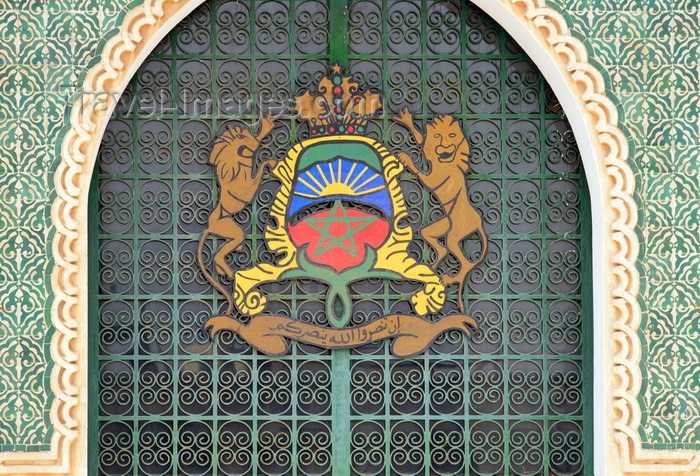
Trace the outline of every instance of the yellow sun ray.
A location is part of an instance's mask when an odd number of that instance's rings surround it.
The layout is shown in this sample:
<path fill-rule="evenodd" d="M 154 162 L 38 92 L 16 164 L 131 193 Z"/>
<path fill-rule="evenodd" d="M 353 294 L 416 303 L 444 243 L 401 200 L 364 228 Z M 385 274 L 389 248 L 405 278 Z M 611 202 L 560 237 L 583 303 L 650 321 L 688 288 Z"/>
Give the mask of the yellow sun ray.
<path fill-rule="evenodd" d="M 361 189 L 361 188 L 369 183 L 377 177 L 379 176 L 376 173 L 372 175 L 354 189 L 355 190 Z"/>
<path fill-rule="evenodd" d="M 328 164 L 329 168 L 330 178 L 331 178 L 330 183 L 336 183 L 340 181 L 338 177 L 338 180 L 336 180 L 335 174 L 332 165 L 333 164 Z"/>
<path fill-rule="evenodd" d="M 309 191 L 303 192 L 295 190 L 294 195 L 306 198 L 314 198 L 343 195 L 353 195 L 358 196 L 371 194 L 383 190 L 385 185 L 381 185 L 365 190 L 361 190 L 381 175 L 365 165 L 356 173 L 358 162 L 352 162 L 349 170 L 343 171 L 343 160 L 337 159 L 337 168 L 334 163 L 327 163 L 330 180 L 321 166 L 326 164 L 316 164 L 316 173 L 312 173 L 308 170 L 302 174 L 298 176 L 298 183 L 305 186 Z M 369 175 L 365 173 L 369 171 Z"/>
<path fill-rule="evenodd" d="M 320 166 L 320 164 L 318 164 L 315 166 L 324 182 L 326 187 L 330 185 L 330 184 L 328 180 Z"/>
<path fill-rule="evenodd" d="M 293 193 L 296 196 L 313 199 L 318 198 L 324 196 L 323 193 L 315 194 L 302 193 L 297 191 Z"/>
<path fill-rule="evenodd" d="M 352 186 L 348 184 L 348 181 L 352 178 L 353 174 L 354 171 L 357 165 L 357 162 L 353 162 L 350 170 L 346 176 L 346 177 L 345 183 L 350 187 Z"/>
<path fill-rule="evenodd" d="M 306 176 L 312 179 L 313 182 L 317 185 L 318 185 L 319 193 L 321 193 L 325 187 L 324 186 L 324 185 L 319 182 L 313 174 L 306 172 L 308 173 L 305 173 Z"/>
<path fill-rule="evenodd" d="M 305 180 L 300 176 L 299 175 L 298 180 L 298 181 L 306 186 L 314 192 L 316 193 L 316 197 L 322 193 L 323 187 L 317 182 L 316 181 L 317 185 L 321 188 L 317 188 Z M 300 195 L 299 193 L 295 193 L 296 195 Z"/>
<path fill-rule="evenodd" d="M 348 184 L 348 187 L 354 190 L 355 190 L 354 184 L 358 181 L 368 168 L 366 165 L 364 167 L 358 174 L 352 182 Z"/>
<path fill-rule="evenodd" d="M 382 185 L 366 190 L 363 191 L 361 195 L 365 195 L 373 193 L 384 189 L 385 187 Z"/>

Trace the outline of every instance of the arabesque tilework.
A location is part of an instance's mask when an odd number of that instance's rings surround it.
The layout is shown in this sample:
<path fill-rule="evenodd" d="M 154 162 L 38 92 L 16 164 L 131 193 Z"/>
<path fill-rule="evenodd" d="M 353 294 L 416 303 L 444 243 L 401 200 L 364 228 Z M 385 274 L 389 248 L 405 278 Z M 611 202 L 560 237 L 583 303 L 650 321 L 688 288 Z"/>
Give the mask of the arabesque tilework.
<path fill-rule="evenodd" d="M 591 55 L 608 76 L 607 86 L 620 103 L 621 121 L 631 142 L 630 164 L 636 175 L 636 198 L 639 208 L 639 226 L 640 252 L 638 268 L 641 276 L 640 301 L 643 319 L 640 328 L 643 352 L 641 364 L 643 382 L 639 398 L 642 414 L 640 435 L 645 447 L 657 449 L 683 448 L 700 449 L 700 218 L 700 121 L 700 8 L 697 0 L 604 0 L 592 1 L 568 0 L 559 4 L 573 32 L 588 32 L 585 42 Z"/>
<path fill-rule="evenodd" d="M 607 75 L 608 88 L 618 101 L 622 124 L 631 140 L 631 164 L 637 175 L 637 200 L 640 211 L 639 222 L 642 323 L 640 330 L 644 353 L 641 365 L 644 381 L 639 398 L 643 413 L 640 434 L 645 447 L 661 449 L 700 449 L 700 323 L 700 241 L 699 100 L 700 14 L 697 0 L 558 0 L 547 3 L 565 16 L 573 34 L 585 43 L 592 58 Z M 53 197 L 52 177 L 68 118 L 67 105 L 90 65 L 96 61 L 105 40 L 115 33 L 129 3 L 124 0 L 0 0 L 0 450 L 46 450 L 51 436 L 48 413 L 53 398 L 48 384 L 50 372 L 51 238 L 49 211 Z"/>
<path fill-rule="evenodd" d="M 98 56 L 105 39 L 115 33 L 125 12 L 126 1 L 56 1 L 34 0 L 8 1 L 0 0 L 0 451 L 14 450 L 19 451 L 48 450 L 51 434 L 49 412 L 53 396 L 49 383 L 52 367 L 49 346 L 52 333 L 50 315 L 51 297 L 51 236 L 50 209 L 53 198 L 53 172 L 58 161 L 62 134 L 68 121 L 67 105 L 87 69 Z"/>

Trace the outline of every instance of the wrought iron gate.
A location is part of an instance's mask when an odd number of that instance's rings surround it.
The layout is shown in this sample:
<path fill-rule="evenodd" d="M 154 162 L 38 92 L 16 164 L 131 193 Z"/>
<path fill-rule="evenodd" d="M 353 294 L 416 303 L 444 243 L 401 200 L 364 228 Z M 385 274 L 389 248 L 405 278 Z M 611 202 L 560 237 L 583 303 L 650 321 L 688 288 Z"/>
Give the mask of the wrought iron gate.
<path fill-rule="evenodd" d="M 590 228 L 586 183 L 573 135 L 557 100 L 534 65 L 500 27 L 469 2 L 375 0 L 371 1 L 210 2 L 200 7 L 163 40 L 131 80 L 104 135 L 91 197 L 91 320 L 90 469 L 102 474 L 589 474 L 592 450 Z M 368 133 L 394 151 L 403 150 L 420 160 L 419 145 L 390 117 L 409 107 L 420 125 L 439 113 L 459 119 L 471 146 L 468 197 L 482 216 L 488 241 L 485 259 L 468 275 L 463 297 L 467 312 L 480 326 L 469 339 L 454 330 L 441 335 L 425 352 L 408 359 L 392 357 L 388 340 L 349 349 L 330 350 L 293 342 L 286 356 L 263 356 L 234 333 L 221 332 L 213 341 L 202 325 L 226 303 L 198 271 L 196 245 L 217 200 L 216 175 L 207 161 L 215 138 L 229 125 L 252 123 L 271 110 L 283 114 L 254 159 L 279 158 L 310 132 L 287 107 L 291 99 L 317 84 L 336 60 L 359 83 L 383 92 L 384 114 L 368 125 Z M 406 296 L 416 289 L 415 283 L 372 278 L 351 284 L 353 326 L 390 312 L 411 312 Z M 328 289 L 310 279 L 264 284 L 271 312 L 318 324 L 328 323 L 323 302 Z M 262 236 L 278 182 L 268 175 L 250 205 L 237 217 L 248 236 L 241 249 L 227 256 L 233 269 L 273 260 Z M 409 171 L 399 177 L 413 229 L 441 215 L 440 204 Z M 409 253 L 428 263 L 434 258 L 434 250 L 416 234 Z M 462 244 L 467 255 L 479 256 L 479 242 L 469 239 Z M 456 311 L 454 289 L 451 300 L 433 319 Z M 459 267 L 451 255 L 439 265 L 444 273 Z"/>

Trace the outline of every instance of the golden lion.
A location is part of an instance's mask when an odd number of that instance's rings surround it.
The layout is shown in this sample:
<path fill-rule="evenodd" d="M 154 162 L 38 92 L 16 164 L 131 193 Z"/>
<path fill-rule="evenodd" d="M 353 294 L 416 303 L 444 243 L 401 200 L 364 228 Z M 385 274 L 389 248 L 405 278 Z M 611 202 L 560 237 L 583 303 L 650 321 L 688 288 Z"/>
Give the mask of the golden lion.
<path fill-rule="evenodd" d="M 259 186 L 265 172 L 272 169 L 278 161 L 267 158 L 258 168 L 257 173 L 253 175 L 253 158 L 262 140 L 267 136 L 274 126 L 273 118 L 265 117 L 262 121 L 260 132 L 255 137 L 250 130 L 237 126 L 229 127 L 215 142 L 208 162 L 215 166 L 220 192 L 219 202 L 209 216 L 207 228 L 203 232 L 199 241 L 198 254 L 199 265 L 207 280 L 227 298 L 228 304 L 227 315 L 232 311 L 232 298 L 226 289 L 208 273 L 204 264 L 202 251 L 207 237 L 212 234 L 225 238 L 226 242 L 214 253 L 213 260 L 216 272 L 233 279 L 234 271 L 224 259 L 229 253 L 240 248 L 245 238 L 244 229 L 234 220 L 234 215 L 251 202 Z"/>
<path fill-rule="evenodd" d="M 465 176 L 468 170 L 468 163 L 470 148 L 459 124 L 452 116 L 444 115 L 438 116 L 426 124 L 425 136 L 418 130 L 408 109 L 404 108 L 393 120 L 407 128 L 412 134 L 417 143 L 421 145 L 422 151 L 430 166 L 430 171 L 426 174 L 416 166 L 410 156 L 402 151 L 396 157 L 429 188 L 439 201 L 445 212 L 445 216 L 423 227 L 419 232 L 424 240 L 436 250 L 437 256 L 433 268 L 450 252 L 456 257 L 460 264 L 460 270 L 455 276 L 443 275 L 442 279 L 445 285 L 458 283 L 459 287 L 459 305 L 463 313 L 462 295 L 465 276 L 470 270 L 485 258 L 487 241 L 484 231 L 481 217 L 471 204 L 468 198 Z M 461 246 L 461 241 L 475 232 L 479 234 L 481 241 L 481 254 L 476 262 L 469 261 Z M 445 246 L 440 242 L 440 238 L 445 238 Z"/>

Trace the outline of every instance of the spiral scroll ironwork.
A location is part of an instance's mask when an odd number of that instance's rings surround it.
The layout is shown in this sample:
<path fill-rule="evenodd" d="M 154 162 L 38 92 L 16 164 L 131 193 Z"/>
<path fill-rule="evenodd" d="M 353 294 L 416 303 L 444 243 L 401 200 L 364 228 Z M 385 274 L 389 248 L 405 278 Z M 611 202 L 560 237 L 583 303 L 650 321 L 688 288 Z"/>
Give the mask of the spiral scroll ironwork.
<path fill-rule="evenodd" d="M 489 243 L 484 260 L 466 279 L 464 296 L 451 295 L 434 320 L 457 311 L 463 297 L 467 312 L 480 326 L 468 341 L 458 332 L 443 333 L 421 356 L 405 360 L 391 356 L 388 342 L 371 343 L 350 351 L 349 436 L 334 436 L 333 352 L 302 343 L 292 343 L 288 356 L 264 357 L 233 333 L 223 332 L 212 342 L 201 325 L 227 305 L 197 269 L 197 241 L 217 200 L 214 172 L 207 163 L 212 143 L 227 126 L 253 123 L 264 113 L 283 111 L 273 132 L 262 141 L 255 166 L 270 158 L 280 159 L 293 144 L 309 137 L 309 132 L 284 105 L 327 74 L 333 37 L 328 1 L 210 2 L 201 7 L 160 43 L 126 90 L 103 138 L 97 173 L 99 313 L 92 320 L 97 346 L 99 392 L 95 397 L 99 473 L 108 474 L 333 474 L 334 445 L 345 440 L 352 474 L 583 474 L 590 443 L 584 351 L 590 312 L 585 294 L 586 278 L 585 181 L 571 128 L 554 107 L 556 100 L 532 62 L 500 28 L 473 5 L 444 2 L 349 1 L 348 26 L 349 71 L 357 82 L 383 92 L 384 114 L 367 131 L 393 151 L 405 151 L 425 171 L 419 148 L 408 132 L 389 118 L 408 107 L 420 126 L 439 113 L 459 118 L 470 144 L 469 199 L 482 216 Z M 269 312 L 322 326 L 329 324 L 324 310 L 327 286 L 309 279 L 263 284 Z M 350 284 L 353 308 L 350 326 L 357 326 L 389 313 L 410 313 L 407 297 L 419 289 L 416 283 L 372 278 Z M 278 182 L 268 175 L 250 204 L 236 217 L 247 237 L 241 248 L 225 258 L 237 270 L 275 259 L 262 238 Z M 398 177 L 408 211 L 405 222 L 415 230 L 444 214 L 437 199 L 408 171 Z M 436 252 L 416 234 L 408 253 L 421 262 L 433 262 Z M 463 252 L 475 262 L 480 252 L 479 241 L 465 240 Z M 460 264 L 450 256 L 439 265 L 441 274 L 456 271 Z M 207 263 L 220 242 L 212 241 L 204 248 Z"/>

